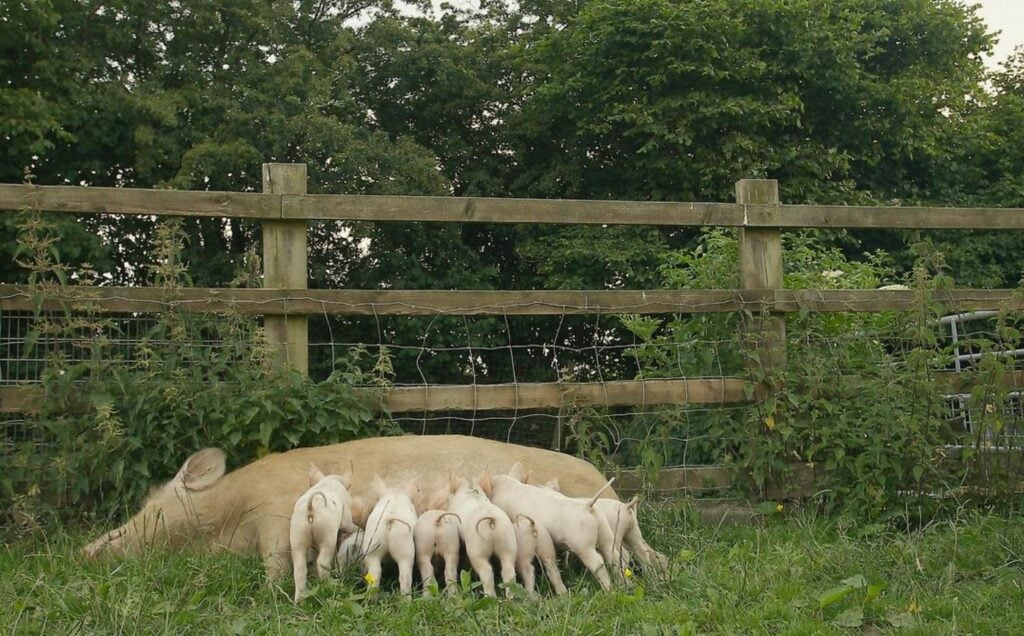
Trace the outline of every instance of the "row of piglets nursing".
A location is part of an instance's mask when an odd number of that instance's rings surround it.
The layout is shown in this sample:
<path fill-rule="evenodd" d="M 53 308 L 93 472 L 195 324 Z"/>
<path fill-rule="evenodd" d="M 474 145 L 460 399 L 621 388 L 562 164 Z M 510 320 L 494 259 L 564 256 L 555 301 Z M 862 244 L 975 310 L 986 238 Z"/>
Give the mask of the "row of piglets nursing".
<path fill-rule="evenodd" d="M 567 591 L 558 568 L 556 548 L 573 552 L 606 590 L 612 588 L 612 577 L 621 580 L 631 557 L 648 567 L 666 566 L 666 558 L 650 547 L 643 537 L 636 516 L 637 498 L 627 503 L 600 497 L 611 482 L 589 498 L 571 498 L 560 493 L 557 480 L 535 486 L 520 463 L 515 463 L 506 475 L 486 472 L 474 480 L 449 476 L 447 490 L 421 493 L 414 480 L 402 485 L 387 484 L 376 476 L 371 487 L 373 502 L 352 498 L 349 492 L 350 475 L 325 475 L 312 465 L 309 474 L 310 487 L 295 503 L 289 532 L 297 603 L 307 594 L 306 578 L 310 560 L 314 561 L 318 577 L 328 576 L 336 557 L 342 567 L 353 561 L 361 562 L 369 586 L 380 585 L 383 561 L 390 560 L 397 564 L 401 594 L 412 596 L 414 567 L 418 568 L 425 596 L 437 587 L 434 565 L 442 565 L 445 590 L 454 592 L 460 563 L 464 554 L 487 596 L 496 596 L 495 561 L 507 595 L 517 576 L 528 593 L 535 594 L 536 573 L 535 563 L 539 561 L 552 589 L 560 595 Z"/>

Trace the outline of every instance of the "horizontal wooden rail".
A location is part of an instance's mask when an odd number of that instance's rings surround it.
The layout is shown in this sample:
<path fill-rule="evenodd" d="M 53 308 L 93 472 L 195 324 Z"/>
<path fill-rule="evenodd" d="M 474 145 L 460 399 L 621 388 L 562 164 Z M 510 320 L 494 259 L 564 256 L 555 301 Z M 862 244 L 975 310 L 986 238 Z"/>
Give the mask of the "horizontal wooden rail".
<path fill-rule="evenodd" d="M 608 476 L 616 476 L 615 490 L 623 497 L 639 493 L 649 494 L 657 498 L 675 495 L 682 493 L 725 491 L 733 484 L 732 476 L 736 469 L 720 465 L 706 465 L 708 466 L 666 467 L 658 470 L 653 483 L 646 483 L 637 469 L 623 469 Z"/>
<path fill-rule="evenodd" d="M 300 195 L 66 186 L 39 186 L 19 184 L 0 184 L 0 210 L 32 209 L 61 212 L 252 218 L 257 219 L 400 221 L 578 224 L 633 224 L 679 226 L 714 226 L 804 228 L 1024 229 L 1024 208 L 971 208 L 872 206 L 762 205 L 726 203 L 523 199 L 459 197 L 356 195 Z"/>
<path fill-rule="evenodd" d="M 975 384 L 980 383 L 977 374 L 970 370 L 962 373 L 946 372 L 937 374 L 935 379 L 942 390 L 950 394 L 965 394 L 970 393 Z M 1017 390 L 1024 390 L 1024 370 L 1003 371 L 997 383 L 997 388 L 1004 391 Z"/>
<path fill-rule="evenodd" d="M 700 378 L 690 379 L 634 381 L 610 381 L 602 383 L 540 383 L 485 385 L 434 385 L 395 388 L 385 395 L 385 403 L 392 412 L 425 411 L 456 411 L 553 409 L 569 403 L 579 406 L 648 406 L 672 404 L 716 404 L 743 402 L 745 381 L 739 378 Z"/>
<path fill-rule="evenodd" d="M 787 228 L 910 229 L 970 229 L 979 230 L 1024 229 L 1024 208 L 972 208 L 889 206 L 823 206 L 782 204 L 776 212 L 770 209 L 752 210 L 744 225 Z"/>
<path fill-rule="evenodd" d="M 735 226 L 744 224 L 744 207 L 733 203 L 574 200 L 562 199 L 532 199 L 460 197 L 338 195 L 306 195 L 301 197 L 286 197 L 282 203 L 282 216 L 292 219 L 331 220 L 518 223 L 609 225 L 613 224 L 685 226 Z"/>
<path fill-rule="evenodd" d="M 128 214 L 133 215 L 154 215 L 267 219 L 281 218 L 281 196 L 255 193 L 92 187 L 68 186 L 37 186 L 0 184 L 0 210 L 19 210 L 25 208 L 51 212 Z"/>
<path fill-rule="evenodd" d="M 42 396 L 42 389 L 35 385 L 23 385 L 19 386 L 8 386 L 0 387 L 0 413 L 9 414 L 29 414 L 37 412 Z"/>
<path fill-rule="evenodd" d="M 391 412 L 484 411 L 505 411 L 559 408 L 570 403 L 579 406 L 650 406 L 672 404 L 721 404 L 742 402 L 745 398 L 745 381 L 738 378 L 697 378 L 687 379 L 635 381 L 611 381 L 603 383 L 539 383 L 480 385 L 432 385 L 395 387 L 385 394 L 384 403 Z M 40 387 L 31 385 L 0 387 L 0 413 L 33 412 L 39 407 Z"/>
<path fill-rule="evenodd" d="M 173 309 L 191 312 L 233 312 L 241 314 L 340 315 L 535 315 L 708 313 L 748 311 L 844 313 L 911 310 L 915 305 L 915 292 L 908 290 L 607 290 L 585 291 L 557 290 L 521 291 L 375 290 L 305 290 L 184 288 L 170 291 L 159 288 L 125 287 L 69 287 L 49 295 L 41 307 L 51 310 L 72 309 L 88 306 L 101 313 L 147 313 Z M 948 311 L 968 311 L 1024 308 L 1024 298 L 1015 290 L 954 289 L 933 292 L 932 300 Z M 0 310 L 31 311 L 35 306 L 30 289 L 20 285 L 0 285 Z"/>
<path fill-rule="evenodd" d="M 435 197 L 336 195 L 306 195 L 299 197 L 285 197 L 281 204 L 284 218 L 318 220 L 410 221 L 577 224 L 632 224 L 678 226 L 708 226 L 804 228 L 1001 229 L 1024 229 L 1024 208 L 972 208 L 873 206 L 758 205 L 752 204 L 688 202 L 514 199 Z"/>
<path fill-rule="evenodd" d="M 385 394 L 384 403 L 391 412 L 485 411 L 502 410 L 557 409 L 569 403 L 578 406 L 640 406 L 714 404 L 732 404 L 745 402 L 751 393 L 745 379 L 728 377 L 683 379 L 610 381 L 603 383 L 538 383 L 479 385 L 432 385 L 395 387 Z M 36 385 L 0 387 L 0 413 L 30 413 L 37 409 L 40 398 L 40 388 Z M 938 373 L 936 379 L 941 389 L 949 393 L 969 392 L 972 382 L 978 381 L 969 373 Z M 1004 374 L 997 386 L 1003 390 L 1024 389 L 1024 370 Z"/>

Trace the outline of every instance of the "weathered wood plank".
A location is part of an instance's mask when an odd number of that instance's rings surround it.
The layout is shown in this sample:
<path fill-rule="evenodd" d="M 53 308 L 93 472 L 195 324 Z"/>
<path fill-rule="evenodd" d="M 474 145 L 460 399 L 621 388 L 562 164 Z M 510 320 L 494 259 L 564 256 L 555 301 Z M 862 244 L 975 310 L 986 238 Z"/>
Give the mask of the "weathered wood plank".
<path fill-rule="evenodd" d="M 394 388 L 385 394 L 384 403 L 391 412 L 476 411 L 557 408 L 569 403 L 581 406 L 649 406 L 669 404 L 712 404 L 743 402 L 745 381 L 738 378 L 697 378 L 678 380 L 616 381 L 601 383 L 527 383 L 515 385 L 434 385 Z M 0 412 L 33 412 L 38 404 L 40 387 L 28 386 L 0 387 Z"/>
<path fill-rule="evenodd" d="M 0 413 L 7 414 L 29 414 L 37 411 L 42 395 L 42 390 L 36 386 L 5 386 L 0 388 Z"/>
<path fill-rule="evenodd" d="M 739 230 L 739 263 L 741 287 L 745 290 L 783 289 L 783 279 L 783 255 L 781 230 L 774 228 L 760 228 L 744 227 Z M 744 319 L 744 327 L 746 346 L 757 354 L 749 359 L 748 364 L 757 367 L 759 372 L 784 368 L 786 358 L 786 319 L 775 307 L 769 315 L 756 314 Z M 778 181 L 746 179 L 738 182 L 735 187 L 737 203 L 744 205 L 751 204 L 762 204 L 773 205 L 779 202 Z"/>
<path fill-rule="evenodd" d="M 614 474 L 618 477 L 614 487 L 620 495 L 627 496 L 641 492 L 645 492 L 657 497 L 690 492 L 719 491 L 729 488 L 732 484 L 733 469 L 719 465 L 707 465 L 709 466 L 667 467 L 657 471 L 654 483 L 646 483 L 637 469 L 623 469 Z"/>
<path fill-rule="evenodd" d="M 1024 208 L 971 208 L 876 206 L 821 206 L 752 202 L 746 203 L 562 200 L 347 195 L 307 195 L 303 197 L 283 197 L 282 214 L 287 218 L 334 220 L 586 224 L 638 224 L 684 226 L 720 226 L 795 228 L 806 227 L 829 228 L 1001 229 L 1024 229 Z"/>
<path fill-rule="evenodd" d="M 858 313 L 871 313 L 883 311 L 906 311 L 914 309 L 917 303 L 916 292 L 912 290 L 776 290 L 774 303 L 768 301 L 766 307 L 771 310 L 783 312 Z M 929 302 L 945 311 L 1014 310 L 1024 309 L 1024 299 L 1016 289 L 952 289 L 933 291 Z"/>
<path fill-rule="evenodd" d="M 969 371 L 964 373 L 946 372 L 937 374 L 935 379 L 942 390 L 951 394 L 961 394 L 970 393 L 971 389 L 977 384 L 978 378 Z M 1002 391 L 1015 390 L 1024 390 L 1024 370 L 1016 370 L 1004 373 L 996 384 L 995 388 Z"/>
<path fill-rule="evenodd" d="M 64 294 L 48 298 L 42 308 L 53 310 L 89 306 L 102 313 L 156 312 L 173 309 L 191 312 L 231 312 L 253 315 L 285 314 L 298 315 L 552 315 L 708 313 L 751 311 L 846 313 L 911 310 L 916 304 L 913 290 L 606 290 L 470 291 L 426 290 L 336 290 L 185 288 L 169 293 L 161 288 L 121 287 L 68 287 Z M 973 311 L 985 309 L 1024 309 L 1024 299 L 1013 289 L 982 290 L 962 289 L 935 292 L 932 301 L 951 311 Z M 0 310 L 32 311 L 31 291 L 25 286 L 0 284 Z"/>
<path fill-rule="evenodd" d="M 938 207 L 788 205 L 699 202 L 612 201 L 353 195 L 329 195 L 242 193 L 69 186 L 39 186 L 20 184 L 0 184 L 0 210 L 16 210 L 26 206 L 54 212 L 234 217 L 258 219 L 408 221 L 577 224 L 640 224 L 678 226 L 717 226 L 799 228 L 1024 229 L 1024 208 L 960 208 Z"/>
<path fill-rule="evenodd" d="M 470 411 L 557 408 L 569 402 L 578 406 L 598 406 L 735 403 L 743 401 L 745 381 L 738 378 L 701 378 L 680 380 L 615 381 L 601 383 L 547 383 L 480 385 L 434 385 L 396 388 L 385 395 L 385 403 L 392 412 L 425 411 Z"/>
<path fill-rule="evenodd" d="M 605 405 L 610 406 L 684 404 L 719 404 L 744 403 L 745 381 L 739 378 L 696 378 L 679 380 L 619 381 L 600 383 L 541 383 L 510 385 L 436 385 L 396 388 L 385 395 L 385 403 L 392 412 L 461 410 L 471 411 L 558 408 L 569 401 L 580 406 Z M 0 413 L 32 413 L 39 403 L 40 387 L 33 385 L 0 387 Z M 937 381 L 948 393 L 962 393 L 971 390 L 971 374 L 937 373 Z M 1016 371 L 1005 376 L 997 385 L 999 390 L 1016 390 L 1024 388 L 1024 371 Z"/>
<path fill-rule="evenodd" d="M 368 290 L 305 290 L 190 288 L 175 290 L 173 296 L 158 288 L 92 287 L 67 288 L 66 295 L 51 297 L 43 305 L 49 310 L 90 303 L 103 312 L 155 312 L 173 308 L 193 312 L 235 312 L 245 314 L 282 314 L 305 315 L 343 314 L 354 315 L 551 315 L 574 314 L 723 312 L 758 308 L 773 297 L 770 293 L 744 293 L 737 290 L 573 291 L 548 290 L 532 291 Z M 0 310 L 32 310 L 30 290 L 24 286 L 0 285 Z"/>
<path fill-rule="evenodd" d="M 41 211 L 79 213 L 104 213 L 115 214 L 250 218 L 256 219 L 281 218 L 281 197 L 273 194 L 227 192 L 67 186 L 40 186 L 9 184 L 0 184 L 0 210 L 18 210 L 25 207 Z"/>
<path fill-rule="evenodd" d="M 715 226 L 797 228 L 806 227 L 827 228 L 1007 229 L 1024 229 L 1024 208 L 963 208 L 879 206 L 826 206 L 767 204 L 762 202 L 736 203 L 566 200 L 344 195 L 307 195 L 303 197 L 285 196 L 282 202 L 282 214 L 287 218 L 334 220 L 581 224 L 639 224 L 677 226 Z"/>
<path fill-rule="evenodd" d="M 303 220 L 265 220 L 262 225 L 264 286 L 269 289 L 305 289 L 307 285 L 307 223 Z M 267 314 L 264 323 L 264 331 L 278 364 L 291 367 L 303 375 L 308 375 L 308 318 L 304 315 L 295 315 L 285 311 L 278 314 Z M 307 187 L 307 165 L 303 164 L 263 163 L 263 192 L 276 195 L 295 194 L 305 194 Z"/>
<path fill-rule="evenodd" d="M 745 225 L 753 226 L 789 228 L 910 229 L 968 229 L 981 230 L 1024 229 L 1024 208 L 973 208 L 890 206 L 822 206 L 785 204 L 774 209 L 770 206 L 750 206 L 745 213 Z"/>
<path fill-rule="evenodd" d="M 285 218 L 331 220 L 475 222 L 501 223 L 602 224 L 634 224 L 696 226 L 719 225 L 735 226 L 743 223 L 743 208 L 730 203 L 568 200 L 493 198 L 356 195 L 325 195 L 285 196 L 282 202 L 282 213 Z"/>

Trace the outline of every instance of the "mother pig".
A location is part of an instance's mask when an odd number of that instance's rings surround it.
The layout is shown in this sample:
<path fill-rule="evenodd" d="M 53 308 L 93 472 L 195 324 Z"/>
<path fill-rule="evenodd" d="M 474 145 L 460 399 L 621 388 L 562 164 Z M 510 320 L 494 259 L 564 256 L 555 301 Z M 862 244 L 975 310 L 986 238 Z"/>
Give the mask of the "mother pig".
<path fill-rule="evenodd" d="M 486 469 L 494 473 L 504 473 L 517 461 L 541 483 L 557 478 L 565 495 L 578 497 L 594 495 L 605 483 L 605 477 L 589 463 L 562 453 L 464 436 L 403 436 L 365 439 L 321 447 L 301 448 L 265 457 L 225 475 L 225 453 L 209 447 L 190 456 L 172 480 L 154 490 L 139 512 L 122 526 L 98 538 L 83 549 L 84 554 L 91 557 L 106 553 L 122 554 L 140 550 L 156 542 L 262 555 L 270 582 L 291 570 L 289 547 L 289 525 L 294 501 L 308 488 L 308 469 L 311 462 L 325 473 L 352 473 L 351 494 L 356 498 L 371 498 L 370 483 L 375 474 L 396 485 L 414 479 L 425 497 L 448 486 L 449 468 L 459 477 L 474 478 Z M 615 493 L 609 489 L 603 496 L 616 499 Z"/>

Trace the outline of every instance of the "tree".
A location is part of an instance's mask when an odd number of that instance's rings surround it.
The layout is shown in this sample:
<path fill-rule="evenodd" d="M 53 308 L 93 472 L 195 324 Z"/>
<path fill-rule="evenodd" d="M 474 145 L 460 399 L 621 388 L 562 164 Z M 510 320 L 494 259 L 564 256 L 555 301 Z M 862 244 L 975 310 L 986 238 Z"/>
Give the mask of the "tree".
<path fill-rule="evenodd" d="M 515 127 L 520 190 L 540 196 L 693 200 L 726 200 L 738 178 L 770 176 L 786 184 L 786 201 L 846 201 L 857 198 L 919 198 L 928 188 L 929 162 L 943 151 L 940 142 L 978 91 L 983 72 L 980 55 L 991 43 L 974 11 L 952 1 L 847 0 L 842 2 L 724 2 L 678 3 L 665 0 L 604 0 L 587 4 L 565 29 L 552 31 L 530 54 L 534 80 Z"/>
<path fill-rule="evenodd" d="M 980 97 L 974 111 L 950 144 L 951 154 L 941 178 L 936 178 L 937 199 L 948 205 L 988 207 L 1024 207 L 1024 131 L 1020 128 L 1024 117 L 1024 49 L 1020 48 L 991 79 L 992 94 Z M 947 264 L 959 285 L 984 287 L 1011 287 L 1019 285 L 1024 278 L 1024 236 L 1019 232 L 933 232 L 928 237 L 944 255 Z"/>
<path fill-rule="evenodd" d="M 630 0 L 532 0 L 515 5 L 489 2 L 477 13 L 446 10 L 438 17 L 400 17 L 390 0 L 334 0 L 269 3 L 252 0 L 188 1 L 156 5 L 135 0 L 111 0 L 88 6 L 69 0 L 4 7 L 2 69 L 13 80 L 0 91 L 0 129 L 10 143 L 0 172 L 18 181 L 28 166 L 40 182 L 251 191 L 260 189 L 260 162 L 307 162 L 312 192 L 729 201 L 738 178 L 765 176 L 780 179 L 786 202 L 961 201 L 1012 200 L 1016 109 L 1007 87 L 991 100 L 980 89 L 989 38 L 973 9 L 953 0 L 710 1 Z M 693 244 L 695 232 L 662 228 L 322 223 L 312 225 L 310 275 L 314 287 L 413 288 L 640 288 L 652 286 L 661 254 Z M 191 280 L 197 285 L 224 285 L 259 238 L 258 224 L 202 218 L 185 223 Z M 101 235 L 121 263 L 109 274 L 114 282 L 138 282 L 150 277 L 151 220 L 98 217 L 83 226 Z M 581 320 L 530 319 L 510 337 L 499 319 L 473 326 L 483 341 L 517 346 L 564 327 L 572 347 L 592 346 L 596 329 Z M 995 241 L 976 267 L 985 281 L 1007 274 L 992 263 L 1001 245 Z M 862 251 L 887 242 L 902 250 L 901 234 L 863 236 Z M 437 328 L 450 343 L 465 341 L 466 324 Z M 354 336 L 376 341 L 377 326 L 351 321 Z M 398 329 L 411 339 L 428 328 L 414 321 Z"/>

